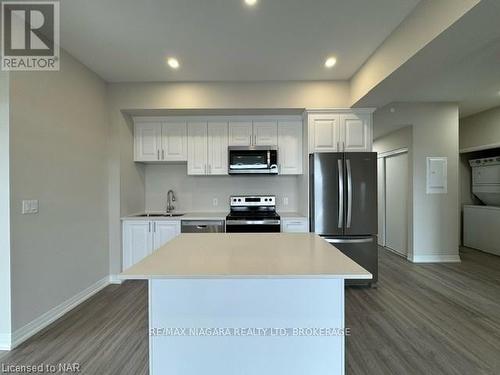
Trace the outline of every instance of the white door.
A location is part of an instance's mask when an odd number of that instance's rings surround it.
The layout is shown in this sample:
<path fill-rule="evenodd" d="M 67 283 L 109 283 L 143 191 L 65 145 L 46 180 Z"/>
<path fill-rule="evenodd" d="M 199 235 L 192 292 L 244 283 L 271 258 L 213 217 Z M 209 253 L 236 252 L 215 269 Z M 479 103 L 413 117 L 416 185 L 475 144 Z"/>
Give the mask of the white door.
<path fill-rule="evenodd" d="M 253 135 L 254 139 L 253 141 L 253 145 L 258 146 L 275 146 L 278 144 L 277 133 L 277 121 L 253 121 Z"/>
<path fill-rule="evenodd" d="M 340 130 L 340 116 L 333 114 L 318 114 L 314 115 L 311 115 L 310 124 L 310 131 L 312 143 L 310 152 L 335 152 L 339 151 L 341 138 L 340 140 L 341 133 Z"/>
<path fill-rule="evenodd" d="M 162 160 L 169 161 L 183 161 L 187 160 L 187 131 L 185 122 L 173 122 L 169 121 L 162 124 Z"/>
<path fill-rule="evenodd" d="M 252 121 L 233 121 L 229 123 L 229 146 L 248 146 L 252 145 Z"/>
<path fill-rule="evenodd" d="M 347 152 L 358 152 L 371 151 L 371 148 L 370 115 L 364 114 L 342 114 L 340 118 L 341 120 L 341 125 L 343 136 L 343 149 Z"/>
<path fill-rule="evenodd" d="M 385 199 L 386 205 L 385 216 L 385 243 L 387 247 L 401 254 L 406 256 L 408 251 L 408 179 L 408 157 L 407 153 L 392 155 L 385 158 L 385 169 L 386 181 L 385 186 L 386 190 Z"/>
<path fill-rule="evenodd" d="M 302 174 L 302 121 L 279 121 L 278 130 L 278 161 L 280 174 L 285 175 L 289 174 L 292 175 Z"/>
<path fill-rule="evenodd" d="M 386 206 L 385 201 L 385 158 L 382 157 L 377 159 L 377 182 L 378 186 L 377 190 L 378 196 L 378 244 L 381 246 L 385 246 L 385 210 Z"/>
<path fill-rule="evenodd" d="M 160 153 L 161 151 L 161 123 L 151 122 L 136 122 L 134 126 L 134 161 L 159 161 L 161 157 Z"/>
<path fill-rule="evenodd" d="M 151 254 L 153 245 L 152 240 L 152 223 L 149 221 L 141 221 L 123 221 L 123 270 L 127 269 L 141 260 L 150 254 Z"/>
<path fill-rule="evenodd" d="M 159 248 L 180 234 L 181 225 L 179 220 L 174 221 L 157 221 L 153 222 L 154 229 L 153 252 Z"/>
<path fill-rule="evenodd" d="M 208 173 L 212 175 L 228 175 L 228 126 L 227 122 L 209 122 L 207 127 L 208 141 Z"/>
<path fill-rule="evenodd" d="M 207 158 L 207 122 L 190 122 L 188 125 L 188 156 L 187 165 L 188 175 L 203 175 L 207 174 L 207 167 L 208 163 Z"/>

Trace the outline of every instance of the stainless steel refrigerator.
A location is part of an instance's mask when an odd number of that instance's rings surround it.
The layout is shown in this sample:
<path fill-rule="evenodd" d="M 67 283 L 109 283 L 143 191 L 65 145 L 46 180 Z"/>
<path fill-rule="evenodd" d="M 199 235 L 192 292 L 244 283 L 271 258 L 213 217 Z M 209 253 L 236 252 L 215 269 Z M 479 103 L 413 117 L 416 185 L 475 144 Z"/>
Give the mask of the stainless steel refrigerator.
<path fill-rule="evenodd" d="M 317 233 L 349 257 L 373 274 L 373 280 L 346 280 L 346 284 L 369 284 L 376 283 L 378 279 L 377 226 L 377 154 L 373 152 L 347 152 L 345 153 L 316 153 L 310 155 L 309 175 L 310 187 L 310 224 L 311 232 Z"/>

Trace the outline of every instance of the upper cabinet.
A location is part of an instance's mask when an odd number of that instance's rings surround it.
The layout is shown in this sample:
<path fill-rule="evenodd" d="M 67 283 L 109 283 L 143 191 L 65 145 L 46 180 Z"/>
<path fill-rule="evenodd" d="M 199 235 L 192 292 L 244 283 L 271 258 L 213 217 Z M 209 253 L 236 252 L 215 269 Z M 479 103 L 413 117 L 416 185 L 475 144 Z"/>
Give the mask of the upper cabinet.
<path fill-rule="evenodd" d="M 228 175 L 228 126 L 227 122 L 221 121 L 198 121 L 188 123 L 188 175 Z"/>
<path fill-rule="evenodd" d="M 284 175 L 298 175 L 303 173 L 302 166 L 303 156 L 302 133 L 302 121 L 294 120 L 287 120 L 285 121 L 279 121 L 278 126 L 278 156 L 279 174 Z"/>
<path fill-rule="evenodd" d="M 187 131 L 186 122 L 162 121 L 153 121 L 149 119 L 136 119 L 134 125 L 134 161 L 139 162 L 183 161 L 187 161 Z"/>
<path fill-rule="evenodd" d="M 229 146 L 276 146 L 278 143 L 278 134 L 277 121 L 271 120 L 257 120 L 253 121 L 229 121 Z"/>
<path fill-rule="evenodd" d="M 330 112 L 326 112 L 317 113 L 313 111 L 307 114 L 308 119 L 309 141 L 309 152 L 363 152 L 372 150 L 372 118 L 371 111 L 354 111 Z"/>

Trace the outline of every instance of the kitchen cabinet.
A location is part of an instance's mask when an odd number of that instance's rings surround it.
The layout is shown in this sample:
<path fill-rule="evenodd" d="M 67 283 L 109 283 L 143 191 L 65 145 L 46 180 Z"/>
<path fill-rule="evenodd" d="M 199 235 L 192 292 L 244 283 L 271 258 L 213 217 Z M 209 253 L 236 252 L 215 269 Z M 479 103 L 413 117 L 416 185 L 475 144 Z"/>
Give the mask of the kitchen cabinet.
<path fill-rule="evenodd" d="M 157 122 L 146 122 L 142 123 L 135 123 L 134 130 L 134 161 L 156 161 L 160 160 L 161 140 L 161 123 Z"/>
<path fill-rule="evenodd" d="M 222 122 L 211 121 L 207 122 L 188 122 L 188 175 L 227 175 L 228 139 L 228 126 L 227 122 L 221 121 Z"/>
<path fill-rule="evenodd" d="M 254 121 L 253 126 L 254 146 L 276 146 L 278 143 L 278 136 L 277 121 Z"/>
<path fill-rule="evenodd" d="M 230 121 L 229 124 L 229 146 L 251 146 L 253 143 L 253 125 L 251 121 Z"/>
<path fill-rule="evenodd" d="M 371 151 L 372 147 L 372 126 L 371 111 L 347 111 L 337 112 L 333 111 L 327 113 L 310 111 L 308 113 L 309 153 L 320 152 L 360 152 Z"/>
<path fill-rule="evenodd" d="M 305 233 L 309 232 L 309 222 L 307 217 L 295 217 L 291 218 L 281 217 L 281 231 L 289 233 Z"/>
<path fill-rule="evenodd" d="M 124 270 L 137 263 L 157 249 L 162 246 L 175 237 L 180 233 L 180 220 L 162 221 L 132 220 L 125 220 L 122 226 L 122 265 Z"/>
<path fill-rule="evenodd" d="M 278 143 L 278 136 L 277 121 L 271 120 L 256 120 L 252 121 L 229 121 L 229 146 L 276 146 Z"/>
<path fill-rule="evenodd" d="M 134 122 L 134 161 L 139 162 L 183 161 L 187 161 L 187 130 L 185 121 L 154 121 L 141 119 Z"/>
<path fill-rule="evenodd" d="M 360 114 L 353 113 L 349 114 L 344 114 L 340 115 L 340 122 L 343 135 L 343 151 L 350 152 L 358 152 L 371 151 L 372 141 L 370 120 L 371 116 L 367 114 Z"/>
<path fill-rule="evenodd" d="M 298 175 L 303 173 L 303 156 L 302 133 L 302 122 L 295 120 L 289 120 L 285 121 L 279 121 L 278 126 L 278 154 L 279 174 L 284 175 Z"/>

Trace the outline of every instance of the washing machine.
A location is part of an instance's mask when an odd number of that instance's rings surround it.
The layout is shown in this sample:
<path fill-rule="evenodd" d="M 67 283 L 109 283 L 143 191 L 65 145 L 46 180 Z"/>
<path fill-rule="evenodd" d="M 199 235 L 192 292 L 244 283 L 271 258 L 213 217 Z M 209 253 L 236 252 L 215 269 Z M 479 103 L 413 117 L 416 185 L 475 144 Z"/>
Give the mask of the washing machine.
<path fill-rule="evenodd" d="M 484 205 L 468 205 L 464 206 L 464 245 L 473 248 L 498 255 L 500 255 L 500 156 L 471 160 L 469 162 L 472 169 L 472 192 Z"/>

